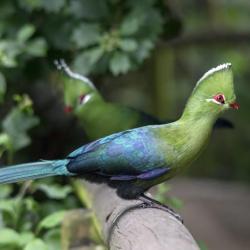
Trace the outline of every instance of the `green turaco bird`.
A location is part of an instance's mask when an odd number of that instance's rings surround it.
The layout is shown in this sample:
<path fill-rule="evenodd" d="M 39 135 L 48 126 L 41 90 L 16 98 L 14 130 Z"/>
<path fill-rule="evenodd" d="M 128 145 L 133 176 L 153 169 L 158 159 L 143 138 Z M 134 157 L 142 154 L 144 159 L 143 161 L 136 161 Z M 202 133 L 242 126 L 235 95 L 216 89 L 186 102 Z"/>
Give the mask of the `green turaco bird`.
<path fill-rule="evenodd" d="M 154 117 L 143 112 L 132 108 L 106 101 L 95 87 L 93 83 L 86 77 L 77 73 L 71 71 L 63 59 L 62 59 L 55 62 L 58 68 L 63 70 L 68 76 L 63 78 L 64 82 L 64 92 L 65 112 L 74 112 L 90 141 L 95 140 L 108 135 L 130 129 L 143 126 L 166 123 L 171 121 L 161 121 L 155 117 Z M 220 117 L 215 123 L 215 128 L 232 128 L 233 126 L 231 122 Z"/>
<path fill-rule="evenodd" d="M 106 101 L 94 85 L 87 77 L 71 71 L 71 69 L 66 64 L 62 59 L 55 62 L 58 69 L 62 69 L 68 76 L 63 78 L 63 86 L 65 109 L 66 112 L 72 112 L 78 119 L 86 134 L 91 141 L 118 132 L 137 127 L 155 124 L 160 124 L 160 121 L 156 118 L 147 114 L 128 107 Z"/>
<path fill-rule="evenodd" d="M 214 123 L 220 114 L 229 108 L 238 109 L 238 105 L 235 101 L 235 97 L 231 64 L 227 63 L 210 70 L 198 81 L 187 103 L 183 113 L 177 121 L 168 124 L 160 125 L 152 125 L 128 130 L 105 137 L 84 145 L 71 153 L 65 159 L 35 162 L 7 167 L 0 170 L 0 183 L 9 183 L 58 175 L 73 176 L 80 177 L 93 182 L 105 182 L 117 190 L 117 194 L 121 197 L 127 199 L 140 199 L 151 206 L 153 203 L 144 193 L 151 187 L 167 180 L 173 176 L 182 169 L 186 167 L 197 158 L 207 143 L 213 127 Z"/>

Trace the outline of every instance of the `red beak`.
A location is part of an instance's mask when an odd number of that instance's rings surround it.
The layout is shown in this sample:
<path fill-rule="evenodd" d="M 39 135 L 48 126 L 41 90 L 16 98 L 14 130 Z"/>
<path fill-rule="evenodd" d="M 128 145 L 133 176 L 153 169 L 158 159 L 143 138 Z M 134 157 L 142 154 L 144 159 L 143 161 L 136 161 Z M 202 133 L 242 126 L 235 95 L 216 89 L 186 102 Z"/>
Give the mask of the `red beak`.
<path fill-rule="evenodd" d="M 73 110 L 72 106 L 68 106 L 70 105 L 64 107 L 64 112 L 67 113 L 71 113 Z"/>
<path fill-rule="evenodd" d="M 234 102 L 232 103 L 230 103 L 229 106 L 233 109 L 234 109 L 238 110 L 240 106 L 238 103 Z"/>

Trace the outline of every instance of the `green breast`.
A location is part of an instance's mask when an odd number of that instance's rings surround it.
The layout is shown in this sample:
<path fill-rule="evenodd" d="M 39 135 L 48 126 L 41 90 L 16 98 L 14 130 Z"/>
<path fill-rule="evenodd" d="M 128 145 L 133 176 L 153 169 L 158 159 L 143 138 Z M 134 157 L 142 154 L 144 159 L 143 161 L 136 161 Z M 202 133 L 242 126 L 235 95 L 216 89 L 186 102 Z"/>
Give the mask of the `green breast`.
<path fill-rule="evenodd" d="M 202 120 L 201 121 L 191 122 L 183 122 L 179 121 L 166 125 L 162 126 L 158 133 L 162 140 L 161 149 L 166 152 L 166 159 L 170 167 L 176 169 L 180 169 L 189 165 L 197 158 L 206 146 L 210 136 L 212 129 L 213 122 Z"/>

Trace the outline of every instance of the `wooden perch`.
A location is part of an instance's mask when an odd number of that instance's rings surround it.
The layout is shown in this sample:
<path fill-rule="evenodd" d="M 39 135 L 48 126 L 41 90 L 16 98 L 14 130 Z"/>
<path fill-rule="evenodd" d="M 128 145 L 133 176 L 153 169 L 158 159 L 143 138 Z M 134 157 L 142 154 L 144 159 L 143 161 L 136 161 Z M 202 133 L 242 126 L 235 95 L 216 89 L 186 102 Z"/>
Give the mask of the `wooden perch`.
<path fill-rule="evenodd" d="M 198 250 L 199 248 L 191 235 L 182 223 L 166 212 L 162 210 L 154 208 L 141 208 L 137 206 L 143 203 L 142 202 L 133 200 L 132 201 L 124 200 L 118 197 L 113 189 L 110 188 L 105 185 L 98 185 L 86 183 L 83 183 L 87 189 L 89 197 L 91 200 L 91 206 L 100 225 L 105 244 L 107 245 L 109 250 L 138 250 L 174 250 Z"/>

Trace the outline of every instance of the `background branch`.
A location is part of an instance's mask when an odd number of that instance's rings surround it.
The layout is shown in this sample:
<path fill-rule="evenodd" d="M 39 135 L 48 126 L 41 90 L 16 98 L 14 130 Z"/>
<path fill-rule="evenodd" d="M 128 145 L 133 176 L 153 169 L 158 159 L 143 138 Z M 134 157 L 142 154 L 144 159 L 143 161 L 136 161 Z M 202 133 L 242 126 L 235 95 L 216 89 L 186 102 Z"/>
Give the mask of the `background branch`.
<path fill-rule="evenodd" d="M 183 46 L 196 45 L 204 45 L 213 44 L 218 45 L 219 43 L 228 44 L 241 43 L 245 44 L 244 43 L 248 44 L 250 41 L 250 31 L 240 31 L 242 32 L 234 31 L 210 30 L 210 31 L 201 32 L 192 34 L 184 35 L 181 37 L 167 41 L 168 42 L 161 42 L 161 45 L 166 46 L 170 46 L 168 45 L 179 47 Z"/>

